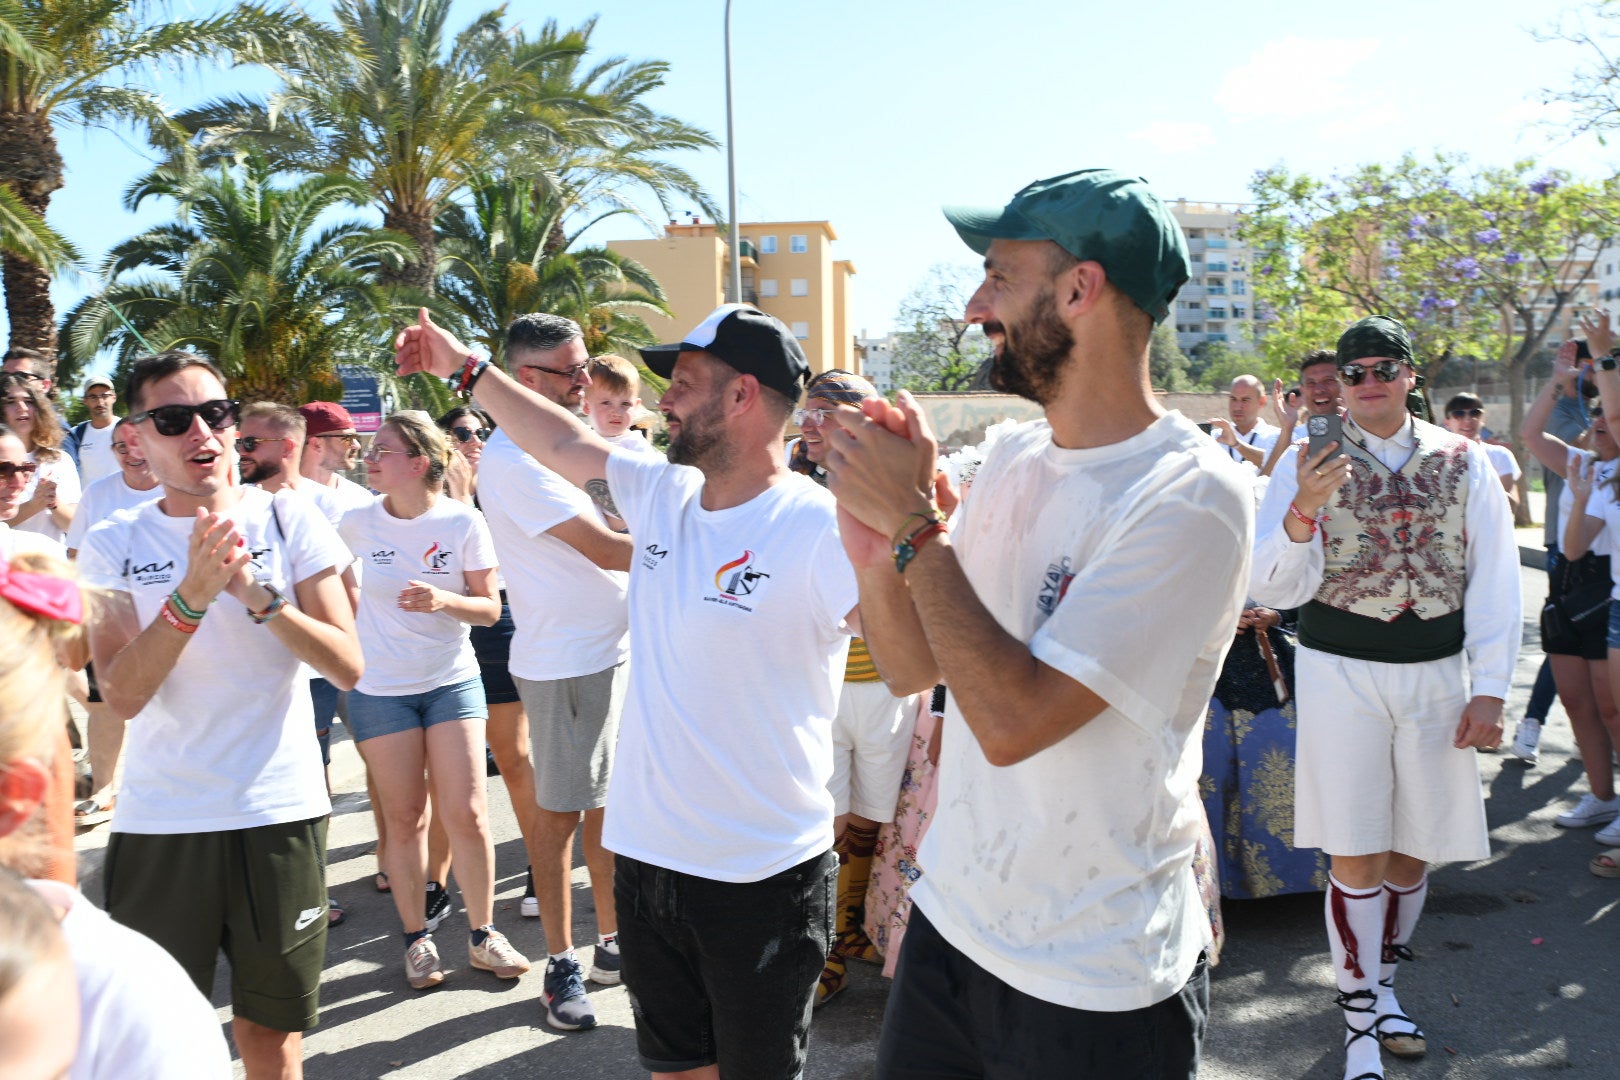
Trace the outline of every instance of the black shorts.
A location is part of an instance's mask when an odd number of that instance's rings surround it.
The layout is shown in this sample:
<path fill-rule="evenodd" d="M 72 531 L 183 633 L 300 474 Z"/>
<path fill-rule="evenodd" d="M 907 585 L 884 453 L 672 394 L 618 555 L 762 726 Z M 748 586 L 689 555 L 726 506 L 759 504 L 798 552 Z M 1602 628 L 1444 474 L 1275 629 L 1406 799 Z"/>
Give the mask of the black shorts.
<path fill-rule="evenodd" d="M 471 627 L 471 642 L 479 665 L 486 703 L 490 705 L 514 703 L 520 700 L 519 692 L 508 669 L 511 642 L 515 629 L 505 590 L 500 592 L 501 614 L 497 623 L 487 627 L 475 625 Z"/>
<path fill-rule="evenodd" d="M 1548 575 L 1550 594 L 1541 614 L 1540 623 L 1543 651 L 1549 655 L 1577 656 L 1589 660 L 1604 660 L 1608 653 L 1608 616 L 1606 608 L 1578 621 L 1569 617 L 1569 604 L 1558 604 L 1555 598 L 1561 590 L 1574 588 L 1577 581 L 1594 575 L 1607 582 L 1610 559 L 1606 556 L 1589 555 L 1572 566 L 1558 551 L 1548 551 Z M 1590 593 L 1592 589 L 1589 584 L 1583 591 Z"/>
<path fill-rule="evenodd" d="M 205 997 L 211 994 L 217 955 L 222 949 L 230 965 L 233 1014 L 276 1031 L 296 1032 L 314 1028 L 318 1019 L 318 994 L 327 934 L 327 893 L 324 862 L 327 817 L 220 832 L 173 834 L 112 833 L 104 862 L 105 906 L 111 918 L 155 940 L 178 961 Z"/>
<path fill-rule="evenodd" d="M 87 703 L 103 703 L 105 698 L 101 697 L 93 663 L 86 663 L 85 671 L 88 689 L 87 696 Z"/>
<path fill-rule="evenodd" d="M 803 1073 L 816 986 L 833 940 L 838 860 L 830 851 L 760 881 L 736 884 L 695 877 L 621 856 L 616 857 L 615 896 L 624 982 L 630 992 L 641 1064 L 652 1072 L 679 1072 L 719 1063 L 723 1075 L 734 1080 L 793 1080 Z"/>
<path fill-rule="evenodd" d="M 1203 1033 L 1208 1017 L 1208 968 L 1203 956 L 1183 989 L 1153 1006 L 1121 1012 L 1101 1012 L 1065 1007 L 1020 992 L 988 972 L 947 942 L 916 905 L 912 907 L 880 1035 L 876 1069 L 878 1080 L 920 1080 L 951 1076 L 976 1076 L 994 1080 L 1190 1080 L 1197 1075 Z"/>

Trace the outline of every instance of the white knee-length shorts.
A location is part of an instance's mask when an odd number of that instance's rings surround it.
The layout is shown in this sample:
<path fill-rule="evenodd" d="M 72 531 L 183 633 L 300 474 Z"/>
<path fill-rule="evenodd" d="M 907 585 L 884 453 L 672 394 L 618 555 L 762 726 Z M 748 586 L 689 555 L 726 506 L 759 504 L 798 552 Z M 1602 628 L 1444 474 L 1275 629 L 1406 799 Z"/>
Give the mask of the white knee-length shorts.
<path fill-rule="evenodd" d="M 1488 833 L 1475 750 L 1451 745 L 1467 699 L 1465 655 L 1412 664 L 1381 663 L 1348 658 L 1300 646 L 1296 652 L 1297 738 L 1295 845 L 1348 856 L 1394 851 L 1428 862 L 1476 860 L 1489 855 Z"/>
<path fill-rule="evenodd" d="M 905 707 L 907 699 L 895 698 L 882 681 L 843 683 L 837 712 L 833 722 L 834 770 L 829 786 L 838 816 L 848 812 L 878 823 L 892 822 L 913 733 L 908 722 L 915 712 Z"/>

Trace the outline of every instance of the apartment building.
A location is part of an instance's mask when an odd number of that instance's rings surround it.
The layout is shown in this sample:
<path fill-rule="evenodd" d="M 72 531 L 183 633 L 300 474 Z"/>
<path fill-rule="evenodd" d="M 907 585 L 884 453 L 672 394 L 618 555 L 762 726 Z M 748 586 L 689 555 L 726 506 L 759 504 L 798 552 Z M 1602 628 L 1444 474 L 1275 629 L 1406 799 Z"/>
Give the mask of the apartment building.
<path fill-rule="evenodd" d="M 856 362 L 853 332 L 849 324 L 851 280 L 856 272 L 851 262 L 834 258 L 836 234 L 828 221 L 745 222 L 739 229 L 743 300 L 778 318 L 790 328 L 804 350 L 814 374 L 834 367 L 853 370 Z M 608 241 L 607 247 L 646 266 L 663 286 L 674 317 L 648 316 L 649 325 L 666 341 L 675 341 L 725 300 L 729 273 L 728 229 L 693 216 L 684 221 L 671 220 L 659 238 Z"/>
<path fill-rule="evenodd" d="M 853 369 L 870 381 L 881 394 L 889 395 L 895 388 L 895 376 L 894 365 L 895 355 L 900 343 L 900 336 L 894 332 L 881 337 L 871 337 L 865 330 L 855 343 L 856 360 L 859 366 Z"/>
<path fill-rule="evenodd" d="M 1190 202 L 1184 199 L 1169 203 L 1169 209 L 1186 236 L 1190 260 L 1190 279 L 1178 294 L 1173 317 L 1179 345 L 1185 352 L 1210 341 L 1225 342 L 1233 348 L 1246 351 L 1252 347 L 1253 307 L 1250 285 L 1251 260 L 1248 246 L 1238 236 L 1237 215 L 1241 204 Z"/>

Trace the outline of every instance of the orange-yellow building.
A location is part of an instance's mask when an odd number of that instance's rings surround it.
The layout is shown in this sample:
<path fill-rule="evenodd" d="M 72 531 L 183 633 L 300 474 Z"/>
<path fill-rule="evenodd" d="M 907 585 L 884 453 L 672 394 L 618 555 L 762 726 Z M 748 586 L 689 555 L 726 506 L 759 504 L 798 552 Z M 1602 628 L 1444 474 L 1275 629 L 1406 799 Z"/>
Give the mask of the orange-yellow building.
<path fill-rule="evenodd" d="M 747 223 L 740 225 L 742 299 L 781 320 L 797 337 L 815 374 L 832 368 L 855 370 L 854 336 L 849 321 L 851 279 L 856 272 L 851 262 L 833 258 L 834 229 L 827 221 Z M 676 341 L 725 300 L 729 270 L 727 229 L 695 218 L 685 223 L 670 222 L 661 238 L 608 241 L 607 247 L 646 266 L 663 287 L 674 317 L 647 316 L 648 323 L 663 342 Z"/>

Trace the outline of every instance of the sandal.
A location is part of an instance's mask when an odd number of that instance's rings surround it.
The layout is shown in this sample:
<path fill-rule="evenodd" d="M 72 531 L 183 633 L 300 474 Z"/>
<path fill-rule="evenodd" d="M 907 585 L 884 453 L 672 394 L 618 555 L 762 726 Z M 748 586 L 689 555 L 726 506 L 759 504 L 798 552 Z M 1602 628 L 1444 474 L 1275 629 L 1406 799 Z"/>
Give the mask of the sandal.
<path fill-rule="evenodd" d="M 346 912 L 342 905 L 333 897 L 329 895 L 327 907 L 327 923 L 329 928 L 341 925 L 346 919 Z"/>
<path fill-rule="evenodd" d="M 1596 876 L 1607 878 L 1620 878 L 1620 848 L 1616 848 L 1594 857 L 1589 863 L 1589 870 Z"/>
<path fill-rule="evenodd" d="M 116 795 L 104 803 L 100 799 L 93 797 L 85 798 L 76 804 L 74 810 L 74 820 L 76 828 L 88 828 L 104 823 L 112 817 L 116 802 Z"/>
<path fill-rule="evenodd" d="M 374 887 L 376 892 L 383 893 L 387 893 L 391 892 L 391 887 L 389 883 L 387 872 L 379 871 L 374 875 Z"/>

